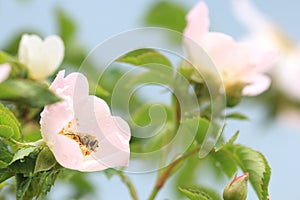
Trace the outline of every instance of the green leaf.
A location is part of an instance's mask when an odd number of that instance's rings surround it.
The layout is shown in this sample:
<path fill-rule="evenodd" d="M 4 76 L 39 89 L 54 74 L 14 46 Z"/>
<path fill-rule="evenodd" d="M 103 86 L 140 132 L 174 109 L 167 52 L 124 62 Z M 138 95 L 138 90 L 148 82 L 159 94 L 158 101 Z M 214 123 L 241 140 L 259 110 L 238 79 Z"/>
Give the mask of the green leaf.
<path fill-rule="evenodd" d="M 34 172 L 35 173 L 43 171 L 47 171 L 54 167 L 56 164 L 57 163 L 55 158 L 53 154 L 49 148 L 47 147 L 43 149 L 38 155 L 35 167 Z"/>
<path fill-rule="evenodd" d="M 65 43 L 67 43 L 71 41 L 74 37 L 76 31 L 76 27 L 74 21 L 67 15 L 66 14 L 64 10 L 59 9 L 58 11 L 57 9 L 56 15 L 58 24 L 59 34 L 62 38 Z"/>
<path fill-rule="evenodd" d="M 213 159 L 214 159 L 215 163 L 215 165 L 219 168 L 226 174 L 228 178 L 231 178 L 237 171 L 237 165 L 234 159 L 235 158 L 230 157 L 227 152 L 221 150 L 214 153 L 210 154 Z"/>
<path fill-rule="evenodd" d="M 9 151 L 9 147 L 1 140 L 0 141 L 0 159 L 1 163 L 0 164 L 0 168 L 4 168 L 4 167 L 8 166 L 8 165 L 11 161 L 13 157 L 13 154 Z M 0 174 L 2 174 L 1 172 Z"/>
<path fill-rule="evenodd" d="M 17 174 L 16 177 L 16 189 L 17 187 L 16 194 L 16 199 L 19 200 L 26 199 L 27 196 L 29 200 L 30 199 L 32 198 L 29 198 L 33 196 L 29 196 L 27 195 L 26 197 L 26 192 L 27 192 L 30 185 L 32 179 L 26 176 L 23 175 L 25 174 Z"/>
<path fill-rule="evenodd" d="M 150 9 L 146 15 L 145 19 L 145 23 L 148 25 L 153 26 L 158 26 L 171 29 L 177 31 L 182 32 L 186 25 L 186 21 L 185 18 L 187 11 L 187 9 L 180 5 L 173 2 L 167 1 L 162 1 L 155 3 Z"/>
<path fill-rule="evenodd" d="M 168 121 L 172 121 L 173 119 L 172 111 L 168 105 L 161 104 L 158 106 L 154 104 L 145 104 L 137 109 L 132 115 L 132 118 L 133 122 L 140 126 L 145 126 L 151 124 L 149 123 L 156 124 L 161 124 L 162 120 L 164 114 L 166 114 L 166 119 L 163 120 Z"/>
<path fill-rule="evenodd" d="M 11 162 L 9 163 L 11 164 L 18 160 L 24 159 L 25 157 L 30 156 L 28 155 L 37 150 L 38 150 L 38 147 L 29 147 L 27 148 L 23 148 L 18 150 L 15 154 Z"/>
<path fill-rule="evenodd" d="M 251 148 L 240 145 L 227 145 L 226 147 L 222 149 L 228 153 L 228 155 L 232 157 L 244 172 L 244 173 L 248 172 L 249 174 L 249 179 L 257 195 L 260 200 L 267 200 L 268 192 L 268 187 L 270 179 L 271 171 L 270 167 L 265 158 L 261 153 L 252 149 Z"/>
<path fill-rule="evenodd" d="M 12 128 L 8 125 L 6 125 L 0 124 L 0 137 L 9 138 L 13 136 L 14 134 L 14 132 Z"/>
<path fill-rule="evenodd" d="M 1 51 L 0 52 L 0 64 L 7 63 L 9 63 L 11 67 L 10 76 L 10 77 L 17 78 L 23 78 L 27 76 L 27 70 L 26 66 L 21 63 L 14 57 L 5 52 Z"/>
<path fill-rule="evenodd" d="M 16 118 L 11 111 L 2 104 L 0 102 L 0 136 L 6 138 L 7 138 L 11 137 L 15 139 L 19 139 L 21 136 L 20 129 L 19 131 L 20 125 L 20 124 Z M 1 92 L 0 96 L 2 94 Z"/>
<path fill-rule="evenodd" d="M 241 120 L 249 120 L 249 119 L 246 115 L 239 113 L 232 113 L 227 115 L 226 114 L 226 118 L 229 118 Z"/>
<path fill-rule="evenodd" d="M 240 131 L 237 131 L 229 140 L 220 147 L 219 148 L 215 150 L 217 152 L 223 148 L 229 147 L 230 148 L 234 143 L 237 139 L 239 135 Z"/>
<path fill-rule="evenodd" d="M 181 126 L 183 126 L 187 132 L 187 133 L 192 134 L 196 134 L 191 131 L 197 131 L 195 140 L 196 139 L 198 143 L 198 144 L 202 144 L 202 142 L 203 142 L 207 132 L 210 125 L 210 122 L 206 119 L 199 117 L 195 117 L 193 118 L 187 119 L 182 122 L 181 121 Z"/>
<path fill-rule="evenodd" d="M 131 52 L 123 56 L 117 60 L 117 62 L 126 63 L 138 66 L 142 66 L 146 67 L 151 64 L 160 64 L 168 67 L 172 67 L 172 63 L 171 62 L 167 57 L 160 53 L 151 49 L 140 49 Z"/>
<path fill-rule="evenodd" d="M 15 173 L 8 172 L 7 169 L 3 168 L 1 169 L 0 170 L 0 183 L 1 183 L 10 178 L 15 175 L 13 174 Z"/>
<path fill-rule="evenodd" d="M 179 190 L 186 196 L 191 200 L 213 200 L 209 195 L 202 191 L 198 189 L 194 189 L 184 188 L 178 187 Z"/>
<path fill-rule="evenodd" d="M 57 96 L 44 85 L 40 83 L 35 82 L 28 80 L 22 79 L 24 80 L 21 79 L 17 80 L 8 80 L 0 84 L 0 99 L 2 100 L 6 100 L 24 104 L 28 105 L 32 107 L 43 107 L 43 106 L 57 102 L 61 99 L 57 97 Z"/>

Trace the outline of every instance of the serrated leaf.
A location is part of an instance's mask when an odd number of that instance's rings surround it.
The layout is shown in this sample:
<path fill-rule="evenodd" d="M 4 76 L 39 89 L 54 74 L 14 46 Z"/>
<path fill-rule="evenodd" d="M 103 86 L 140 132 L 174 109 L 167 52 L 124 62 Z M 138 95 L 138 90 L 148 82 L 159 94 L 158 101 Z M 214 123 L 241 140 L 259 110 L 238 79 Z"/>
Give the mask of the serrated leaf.
<path fill-rule="evenodd" d="M 0 140 L 0 160 L 2 164 L 1 163 L 0 168 L 6 167 L 11 161 L 13 157 L 13 154 L 9 151 L 8 146 L 4 143 L 2 142 L 4 141 Z M 1 172 L 0 174 L 2 174 Z"/>
<path fill-rule="evenodd" d="M 11 162 L 9 163 L 11 164 L 18 160 L 24 159 L 26 157 L 30 155 L 28 154 L 30 154 L 38 149 L 38 147 L 29 147 L 27 148 L 23 148 L 18 150 L 15 154 Z"/>
<path fill-rule="evenodd" d="M 264 176 L 263 181 L 261 185 L 262 189 L 262 199 L 268 199 L 269 194 L 268 193 L 268 188 L 271 176 L 271 169 L 268 163 L 268 162 L 265 157 L 261 154 L 262 157 L 264 161 L 266 168 L 263 176 L 263 178 Z"/>
<path fill-rule="evenodd" d="M 27 199 L 25 198 L 26 192 L 27 192 L 30 185 L 32 179 L 30 177 L 26 176 L 23 175 L 25 174 L 17 174 L 16 177 L 16 189 L 17 187 L 16 194 L 16 199 L 18 200 Z M 29 199 L 31 199 L 30 196 Z M 28 198 L 28 195 L 27 196 Z"/>
<path fill-rule="evenodd" d="M 232 146 L 237 139 L 239 135 L 240 131 L 237 131 L 228 141 L 215 150 L 217 152 L 223 148 L 230 147 Z"/>
<path fill-rule="evenodd" d="M 223 150 L 227 152 L 236 162 L 245 173 L 248 172 L 249 174 L 249 179 L 257 195 L 260 200 L 267 200 L 268 192 L 268 188 L 271 172 L 270 168 L 264 156 L 259 152 L 252 149 L 251 148 L 239 145 L 227 145 Z"/>
<path fill-rule="evenodd" d="M 186 196 L 191 200 L 213 200 L 209 195 L 204 192 L 200 190 L 194 189 L 184 188 L 178 187 L 179 190 Z"/>
<path fill-rule="evenodd" d="M 126 63 L 138 66 L 142 66 L 146 67 L 149 65 L 154 64 L 158 64 L 163 65 L 168 67 L 172 67 L 172 65 L 168 58 L 162 54 L 158 52 L 151 49 L 140 49 L 131 52 L 123 56 L 117 60 L 117 62 Z"/>
<path fill-rule="evenodd" d="M 15 139 L 19 139 L 21 135 L 19 130 L 20 124 L 16 118 L 11 111 L 2 104 L 0 102 L 0 136 L 6 138 L 7 138 L 11 137 Z"/>
<path fill-rule="evenodd" d="M 0 99 L 28 105 L 32 107 L 43 107 L 43 106 L 57 102 L 61 99 L 57 97 L 57 96 L 44 85 L 43 84 L 28 80 L 22 79 L 18 79 L 14 80 L 8 80 L 0 84 Z"/>
<path fill-rule="evenodd" d="M 241 113 L 232 113 L 227 115 L 226 114 L 226 118 L 229 118 L 241 120 L 249 120 L 249 118 L 245 115 Z"/>
<path fill-rule="evenodd" d="M 35 173 L 43 171 L 45 171 L 49 170 L 55 166 L 57 162 L 53 154 L 49 148 L 44 148 L 38 155 L 35 167 L 34 172 Z"/>
<path fill-rule="evenodd" d="M 156 3 L 155 3 L 146 14 L 145 21 L 147 25 L 153 26 L 158 26 L 162 27 L 167 28 L 181 32 L 182 32 L 186 25 L 186 21 L 185 18 L 188 10 L 179 4 L 175 4 L 174 2 L 166 1 L 161 1 Z"/>
<path fill-rule="evenodd" d="M 227 152 L 221 150 L 211 154 L 211 157 L 215 160 L 216 166 L 222 170 L 227 176 L 229 178 L 231 178 L 237 171 L 237 165 L 235 161 L 232 157 L 228 156 Z"/>

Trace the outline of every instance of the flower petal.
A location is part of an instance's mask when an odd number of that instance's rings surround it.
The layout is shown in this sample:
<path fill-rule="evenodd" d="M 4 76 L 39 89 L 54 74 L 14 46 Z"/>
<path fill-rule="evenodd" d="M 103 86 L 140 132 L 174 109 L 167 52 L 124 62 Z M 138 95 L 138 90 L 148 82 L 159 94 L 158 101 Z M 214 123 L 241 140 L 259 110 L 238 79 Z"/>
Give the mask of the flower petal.
<path fill-rule="evenodd" d="M 269 88 L 271 83 L 271 79 L 267 76 L 263 75 L 257 75 L 256 77 L 255 75 L 247 87 L 246 85 L 242 92 L 243 95 L 248 96 L 254 96 L 260 94 Z"/>
<path fill-rule="evenodd" d="M 208 9 L 205 3 L 201 1 L 200 3 L 199 3 L 188 13 L 187 18 L 187 25 L 184 31 L 184 36 L 195 41 L 196 43 L 200 44 L 202 37 L 202 36 L 208 32 L 209 23 L 208 10 Z"/>
<path fill-rule="evenodd" d="M 64 78 L 64 71 L 60 71 L 50 87 L 56 94 L 65 100 L 48 106 L 47 105 L 41 115 L 41 129 L 43 137 L 46 142 L 55 155 L 59 162 L 65 167 L 82 171 L 97 171 L 112 167 L 122 166 L 126 166 L 129 161 L 130 149 L 129 151 L 130 130 L 128 124 L 120 118 L 111 116 L 110 109 L 104 100 L 92 95 L 88 96 L 88 83 L 86 78 L 80 73 L 72 73 Z M 92 149 L 89 142 L 84 144 L 81 139 L 85 136 L 89 136 L 89 141 L 97 140 L 98 145 Z M 67 143 L 68 149 L 63 148 L 63 143 Z M 71 159 L 74 154 L 74 160 Z"/>
<path fill-rule="evenodd" d="M 53 146 L 49 146 L 52 150 L 55 157 L 59 164 L 66 168 L 75 169 L 75 170 L 82 165 L 82 162 L 84 158 L 78 144 L 73 140 L 63 135 L 57 134 L 55 138 L 55 142 L 54 142 Z"/>
<path fill-rule="evenodd" d="M 19 47 L 18 53 L 20 62 L 24 63 L 27 67 L 29 71 L 29 75 L 32 79 L 41 80 L 52 74 L 58 68 L 62 61 L 64 56 L 64 45 L 61 39 L 57 36 L 50 36 L 46 38 L 44 42 L 36 35 L 30 35 L 26 34 L 22 36 L 22 38 Z"/>
<path fill-rule="evenodd" d="M 6 80 L 9 76 L 11 70 L 11 66 L 9 64 L 5 63 L 6 64 L 1 64 L 0 67 L 0 83 Z"/>

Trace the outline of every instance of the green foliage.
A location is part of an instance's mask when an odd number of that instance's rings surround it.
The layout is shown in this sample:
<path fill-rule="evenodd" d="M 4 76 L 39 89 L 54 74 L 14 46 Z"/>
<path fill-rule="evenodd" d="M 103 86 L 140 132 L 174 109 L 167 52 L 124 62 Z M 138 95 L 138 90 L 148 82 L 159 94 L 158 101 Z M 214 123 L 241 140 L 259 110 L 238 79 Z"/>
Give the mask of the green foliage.
<path fill-rule="evenodd" d="M 0 156 L 1 160 L 6 162 L 7 164 L 0 169 L 0 183 L 13 176 L 15 176 L 16 180 L 16 198 L 21 200 L 22 199 L 30 199 L 37 198 L 41 196 L 45 196 L 50 189 L 53 184 L 58 174 L 61 170 L 61 168 L 53 157 L 52 152 L 51 155 L 48 148 L 41 148 L 37 146 L 30 146 L 24 147 L 18 150 L 14 155 L 6 150 L 7 148 L 2 141 L 0 142 L 1 152 L 5 153 Z"/>
<path fill-rule="evenodd" d="M 67 66 L 77 70 L 81 65 L 87 56 L 88 52 L 86 52 L 85 48 L 78 42 L 78 38 L 75 37 L 77 29 L 74 20 L 68 15 L 67 15 L 65 11 L 58 9 L 56 12 L 56 18 L 58 29 L 59 34 L 64 42 L 65 46 L 65 55 L 63 64 L 60 66 Z M 92 66 L 89 62 L 87 67 L 92 68 Z"/>
<path fill-rule="evenodd" d="M 13 155 L 9 150 L 8 144 L 7 146 L 0 138 L 0 153 L 1 151 L 0 156 L 0 169 L 5 167 L 9 165 L 9 164 L 13 158 Z M 0 183 L 2 182 L 1 179 L 2 180 L 0 177 Z M 1 172 L 0 174 L 3 175 Z"/>
<path fill-rule="evenodd" d="M 150 49 L 140 49 L 138 50 L 132 51 L 118 59 L 117 58 L 117 62 L 126 63 L 138 66 L 142 66 L 146 67 L 152 64 L 160 64 L 168 67 L 172 67 L 172 63 L 171 62 L 167 57 L 160 53 L 154 50 Z"/>
<path fill-rule="evenodd" d="M 11 164 L 19 160 L 23 160 L 24 158 L 28 156 L 32 153 L 39 150 L 38 149 L 37 147 L 25 147 L 27 148 L 22 148 L 20 149 L 15 153 L 13 158 L 11 162 L 9 163 Z"/>
<path fill-rule="evenodd" d="M 179 190 L 187 197 L 191 200 L 215 200 L 211 197 L 206 193 L 198 189 L 191 189 L 178 187 Z"/>
<path fill-rule="evenodd" d="M 158 107 L 152 104 L 145 104 L 137 109 L 132 115 L 132 118 L 133 122 L 140 126 L 145 126 L 151 123 L 152 124 L 162 124 L 162 115 L 165 114 L 161 112 L 165 112 L 166 116 L 165 122 L 169 122 L 173 120 L 173 115 L 172 111 L 169 106 L 162 104 Z"/>
<path fill-rule="evenodd" d="M 73 20 L 67 15 L 66 14 L 63 10 L 59 9 L 56 13 L 57 22 L 58 24 L 59 34 L 62 38 L 65 43 L 69 44 L 74 37 L 76 32 L 76 26 Z"/>
<path fill-rule="evenodd" d="M 185 18 L 187 11 L 187 9 L 183 7 L 183 6 L 170 1 L 159 1 L 154 4 L 149 10 L 146 14 L 145 18 L 145 22 L 147 25 L 154 26 L 158 26 L 171 29 L 180 32 L 182 32 L 186 25 L 186 21 Z"/>
<path fill-rule="evenodd" d="M 236 145 L 229 142 L 224 145 L 218 152 L 224 154 L 223 158 L 228 157 L 227 166 L 231 162 L 233 162 L 229 160 L 234 160 L 236 165 L 238 165 L 245 173 L 248 172 L 249 174 L 249 180 L 257 194 L 257 195 L 260 200 L 266 200 L 268 195 L 268 187 L 270 179 L 271 170 L 264 156 L 259 152 L 247 147 L 240 145 Z M 229 169 L 226 174 L 229 175 L 231 168 Z"/>
<path fill-rule="evenodd" d="M 181 124 L 181 125 L 186 133 L 187 134 L 194 134 L 195 129 L 197 132 L 195 136 L 195 138 L 198 143 L 198 144 L 202 144 L 207 133 L 208 129 L 210 125 L 210 122 L 206 119 L 199 117 L 195 117 L 193 118 L 184 120 Z"/>
<path fill-rule="evenodd" d="M 249 118 L 245 115 L 241 113 L 236 113 L 238 112 L 234 113 L 231 113 L 227 115 L 226 116 L 227 120 L 229 118 L 240 120 L 249 120 Z"/>
<path fill-rule="evenodd" d="M 50 171 L 46 171 L 37 173 L 33 175 L 29 174 L 30 175 L 24 174 L 16 174 L 16 178 L 17 188 L 16 195 L 17 199 L 21 200 L 32 199 L 36 198 L 37 199 L 40 197 L 45 197 L 45 195 L 49 192 L 57 177 L 61 170 L 61 166 L 57 166 L 56 168 Z"/>
<path fill-rule="evenodd" d="M 36 164 L 35 166 L 34 173 L 40 172 L 43 171 L 47 171 L 53 168 L 57 163 L 55 158 L 53 154 L 49 148 L 48 147 L 43 149 L 42 149 L 37 158 Z"/>
<path fill-rule="evenodd" d="M 46 85 L 36 82 L 28 80 L 22 79 L 16 79 L 14 80 L 8 80 L 0 84 L 0 99 L 3 100 L 11 101 L 16 103 L 23 104 L 33 107 L 43 107 L 43 106 L 57 102 L 60 100 L 52 91 L 50 91 Z"/>
<path fill-rule="evenodd" d="M 7 63 L 9 63 L 11 67 L 10 76 L 10 77 L 15 78 L 23 78 L 27 77 L 27 68 L 14 57 L 5 52 L 1 51 L 0 52 L 0 64 Z"/>
<path fill-rule="evenodd" d="M 69 199 L 90 199 L 86 197 L 95 193 L 95 187 L 89 180 L 86 173 L 65 169 L 60 175 L 59 178 L 60 181 L 65 181 L 66 183 L 67 184 L 71 186 L 72 188 L 73 193 L 70 195 Z"/>
<path fill-rule="evenodd" d="M 15 139 L 19 139 L 21 136 L 21 134 L 19 128 L 20 128 L 20 124 L 16 118 L 10 110 L 6 108 L 3 104 L 0 103 L 0 137 L 7 138 L 11 137 Z M 0 95 L 1 96 L 2 92 Z"/>
<path fill-rule="evenodd" d="M 118 173 L 115 169 L 109 168 L 103 171 L 105 175 L 107 178 L 107 179 L 111 179 L 112 177 Z"/>

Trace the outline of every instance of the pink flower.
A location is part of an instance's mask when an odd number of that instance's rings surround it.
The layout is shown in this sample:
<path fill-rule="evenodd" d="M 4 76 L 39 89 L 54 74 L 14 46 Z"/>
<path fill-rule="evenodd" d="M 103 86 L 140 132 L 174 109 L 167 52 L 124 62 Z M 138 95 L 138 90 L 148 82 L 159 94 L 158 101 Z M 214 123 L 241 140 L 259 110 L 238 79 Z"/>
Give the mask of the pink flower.
<path fill-rule="evenodd" d="M 209 32 L 209 27 L 208 8 L 204 2 L 201 2 L 193 8 L 189 13 L 187 17 L 187 25 L 184 32 L 184 42 L 190 58 L 192 60 L 198 56 L 198 52 L 190 46 L 187 37 L 195 42 L 206 51 L 216 66 L 223 80 L 226 89 L 231 88 L 236 88 L 233 86 L 240 85 L 244 86 L 241 94 L 250 96 L 259 94 L 267 90 L 270 85 L 270 78 L 264 74 L 271 66 L 274 61 L 275 55 L 273 52 L 263 52 L 250 44 L 245 42 L 238 42 L 228 35 L 218 32 Z M 199 68 L 202 66 L 196 66 Z"/>
<path fill-rule="evenodd" d="M 21 40 L 18 52 L 20 62 L 26 65 L 29 73 L 29 77 L 36 80 L 42 80 L 51 75 L 55 72 L 61 63 L 63 59 L 64 55 L 64 46 L 63 42 L 60 37 L 54 35 L 52 36 L 48 36 L 44 41 L 36 35 L 32 35 L 24 34 Z"/>
<path fill-rule="evenodd" d="M 11 66 L 9 64 L 5 63 L 6 64 L 0 64 L 0 83 L 4 81 L 8 78 L 9 75 L 11 70 Z"/>
<path fill-rule="evenodd" d="M 236 17 L 241 23 L 249 29 L 250 34 L 244 39 L 256 45 L 261 49 L 268 50 L 272 49 L 276 49 L 279 53 L 279 57 L 275 67 L 270 72 L 274 79 L 273 79 L 276 86 L 291 99 L 296 100 L 300 100 L 300 92 L 299 87 L 295 87 L 300 85 L 300 47 L 287 37 L 270 19 L 257 9 L 251 0 L 232 0 L 234 12 L 235 10 Z"/>
<path fill-rule="evenodd" d="M 129 161 L 130 149 L 129 150 L 130 130 L 128 124 L 120 118 L 111 116 L 108 105 L 101 99 L 92 95 L 88 95 L 89 88 L 87 78 L 79 73 L 72 73 L 64 78 L 65 71 L 60 71 L 49 88 L 64 100 L 51 105 L 46 106 L 41 114 L 41 127 L 42 137 L 52 151 L 57 161 L 64 167 L 81 171 L 97 171 L 119 166 L 127 166 Z"/>

